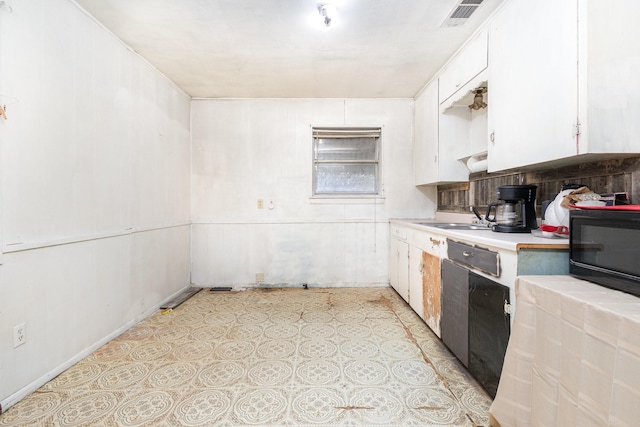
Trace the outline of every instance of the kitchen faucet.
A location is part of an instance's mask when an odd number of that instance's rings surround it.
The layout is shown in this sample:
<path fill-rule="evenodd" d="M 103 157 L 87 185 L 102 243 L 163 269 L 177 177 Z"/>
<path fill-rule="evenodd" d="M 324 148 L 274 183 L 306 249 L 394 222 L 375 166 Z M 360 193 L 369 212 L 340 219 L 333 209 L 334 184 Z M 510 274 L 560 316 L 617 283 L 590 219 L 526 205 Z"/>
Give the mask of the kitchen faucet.
<path fill-rule="evenodd" d="M 470 206 L 470 209 L 477 218 L 479 223 L 481 224 L 485 224 L 486 223 L 484 219 L 476 208 L 475 206 Z M 471 221 L 474 222 L 476 221 Z"/>

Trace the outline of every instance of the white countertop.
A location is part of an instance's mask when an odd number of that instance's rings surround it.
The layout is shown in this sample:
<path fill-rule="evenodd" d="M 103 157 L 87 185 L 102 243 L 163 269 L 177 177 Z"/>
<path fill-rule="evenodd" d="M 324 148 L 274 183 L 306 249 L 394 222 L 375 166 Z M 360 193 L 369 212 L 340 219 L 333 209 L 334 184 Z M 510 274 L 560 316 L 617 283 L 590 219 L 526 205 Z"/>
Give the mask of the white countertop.
<path fill-rule="evenodd" d="M 569 238 L 547 238 L 542 236 L 540 230 L 535 230 L 531 233 L 510 233 L 494 232 L 489 229 L 485 230 L 464 230 L 446 229 L 418 224 L 422 222 L 440 222 L 444 223 L 451 222 L 470 222 L 468 214 L 462 217 L 452 217 L 424 219 L 390 219 L 391 223 L 429 232 L 458 240 L 494 247 L 494 248 L 515 251 L 525 248 L 544 249 L 569 249 Z"/>

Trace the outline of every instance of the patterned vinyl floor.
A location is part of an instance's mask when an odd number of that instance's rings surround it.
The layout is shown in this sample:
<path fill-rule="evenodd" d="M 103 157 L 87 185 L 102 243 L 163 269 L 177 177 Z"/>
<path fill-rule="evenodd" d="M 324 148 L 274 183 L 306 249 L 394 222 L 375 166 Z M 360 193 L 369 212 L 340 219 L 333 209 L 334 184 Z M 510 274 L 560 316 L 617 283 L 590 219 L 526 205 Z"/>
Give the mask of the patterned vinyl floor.
<path fill-rule="evenodd" d="M 258 289 L 234 292 L 214 292 L 204 289 L 171 312 L 152 315 L 7 410 L 0 418 L 1 426 L 366 426 L 488 426 L 488 409 L 491 399 L 392 288 L 325 288 L 321 289 Z"/>

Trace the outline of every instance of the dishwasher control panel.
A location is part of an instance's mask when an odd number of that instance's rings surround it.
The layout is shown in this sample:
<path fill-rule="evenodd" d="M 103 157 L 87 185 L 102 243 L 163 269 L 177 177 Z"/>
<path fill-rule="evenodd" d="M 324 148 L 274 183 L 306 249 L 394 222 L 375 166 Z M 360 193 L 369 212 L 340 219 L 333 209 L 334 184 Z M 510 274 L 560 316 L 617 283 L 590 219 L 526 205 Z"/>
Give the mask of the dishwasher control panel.
<path fill-rule="evenodd" d="M 496 277 L 500 277 L 500 260 L 499 253 L 482 247 L 474 246 L 468 244 L 447 239 L 447 254 L 449 259 L 453 261 L 478 270 Z"/>

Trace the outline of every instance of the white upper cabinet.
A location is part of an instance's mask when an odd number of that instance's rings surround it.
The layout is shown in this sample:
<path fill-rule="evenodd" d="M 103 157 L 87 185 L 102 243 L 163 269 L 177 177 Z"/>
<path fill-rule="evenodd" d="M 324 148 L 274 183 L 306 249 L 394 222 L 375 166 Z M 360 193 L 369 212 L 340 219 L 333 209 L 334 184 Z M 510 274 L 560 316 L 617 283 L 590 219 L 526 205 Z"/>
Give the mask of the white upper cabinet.
<path fill-rule="evenodd" d="M 414 185 L 437 184 L 468 181 L 469 171 L 464 163 L 460 160 L 482 151 L 486 151 L 486 133 L 486 116 L 478 118 L 467 106 L 473 102 L 473 90 L 480 85 L 486 86 L 487 50 L 487 29 L 472 37 L 433 81 L 416 98 L 415 108 L 414 163 Z M 478 129 L 485 129 L 484 134 L 477 138 Z"/>
<path fill-rule="evenodd" d="M 469 91 L 475 88 L 476 84 L 474 80 L 481 72 L 487 68 L 487 51 L 488 47 L 487 30 L 485 29 L 476 35 L 462 48 L 442 71 L 439 76 L 439 85 L 440 89 L 439 102 L 446 105 L 462 97 Z"/>
<path fill-rule="evenodd" d="M 578 154 L 617 153 L 640 153 L 640 26 L 637 21 L 640 17 L 640 0 L 593 1 L 580 0 L 578 4 L 579 70 L 579 104 L 580 134 L 578 138 Z"/>
<path fill-rule="evenodd" d="M 636 0 L 621 0 L 613 2 L 582 0 L 567 2 L 552 0 L 509 0 L 489 23 L 489 90 L 491 99 L 488 118 L 488 172 L 539 164 L 558 165 L 612 157 L 615 153 L 640 153 L 640 120 L 640 82 L 640 30 L 636 22 L 640 14 L 640 3 Z"/>
<path fill-rule="evenodd" d="M 438 86 L 436 79 L 423 90 L 415 99 L 414 140 L 414 185 L 430 184 L 437 181 L 438 171 Z"/>
<path fill-rule="evenodd" d="M 415 99 L 414 158 L 414 185 L 434 184 L 448 182 L 464 181 L 468 180 L 468 171 L 463 163 L 457 160 L 461 156 L 460 151 L 465 145 L 445 142 L 449 140 L 456 140 L 451 134 L 460 132 L 461 136 L 457 140 L 463 140 L 467 137 L 463 134 L 468 127 L 463 119 L 456 115 L 444 117 L 439 113 L 438 90 L 438 83 L 437 78 L 425 88 Z"/>
<path fill-rule="evenodd" d="M 547 161 L 576 154 L 577 94 L 577 20 L 575 2 L 548 0 L 533 1 L 527 0 L 510 0 L 490 23 L 489 52 L 489 86 L 491 102 L 489 106 L 488 123 L 489 140 L 488 149 L 488 172 L 513 168 Z"/>

